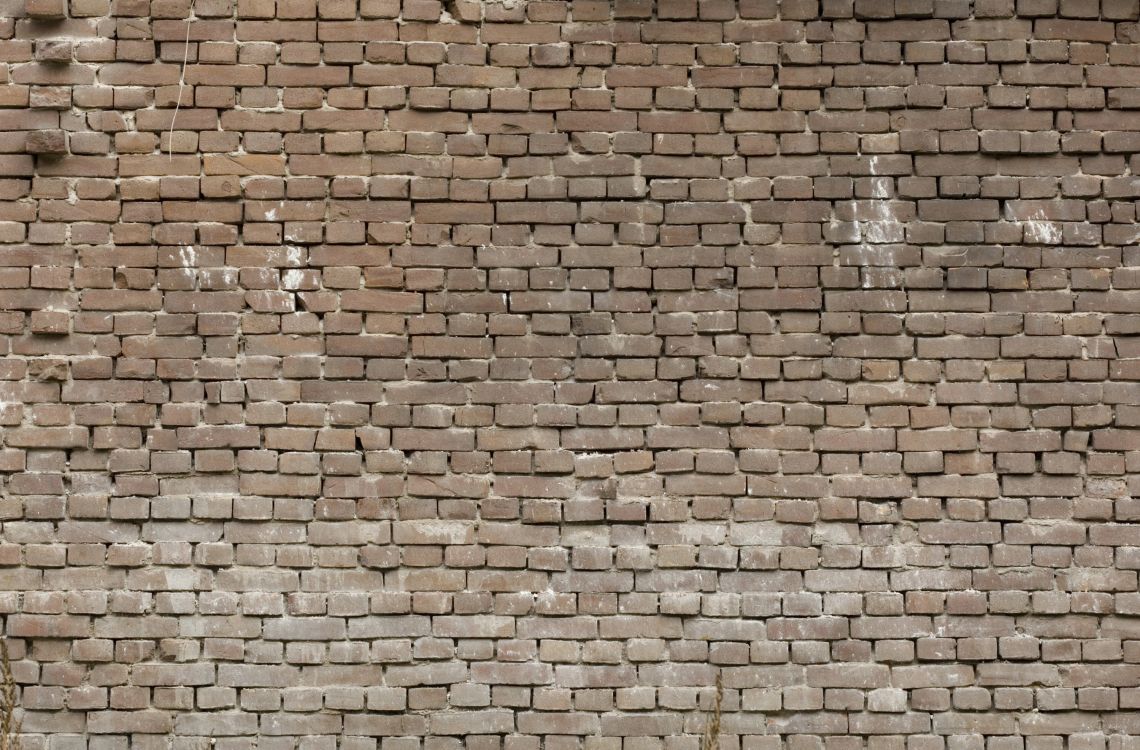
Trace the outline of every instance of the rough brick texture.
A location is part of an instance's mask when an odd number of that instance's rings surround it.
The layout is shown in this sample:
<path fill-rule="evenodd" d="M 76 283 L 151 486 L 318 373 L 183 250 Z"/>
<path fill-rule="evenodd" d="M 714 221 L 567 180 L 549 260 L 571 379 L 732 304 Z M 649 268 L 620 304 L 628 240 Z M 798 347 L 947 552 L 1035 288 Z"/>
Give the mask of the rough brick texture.
<path fill-rule="evenodd" d="M 718 671 L 724 680 L 723 749 L 766 750 L 1140 750 L 1140 229 L 1140 25 L 1135 0 L 499 0 L 0 0 L 0 608 L 24 708 L 25 750 L 456 750 L 696 750 Z"/>

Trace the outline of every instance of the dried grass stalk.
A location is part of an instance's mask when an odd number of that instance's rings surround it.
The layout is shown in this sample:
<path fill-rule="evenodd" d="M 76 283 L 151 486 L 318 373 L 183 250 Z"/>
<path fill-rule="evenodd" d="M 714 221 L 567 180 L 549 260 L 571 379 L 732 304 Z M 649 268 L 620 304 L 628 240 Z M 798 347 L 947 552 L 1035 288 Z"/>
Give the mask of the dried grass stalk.
<path fill-rule="evenodd" d="M 701 750 L 719 750 L 719 741 L 723 692 L 722 675 L 718 672 L 716 679 L 716 689 L 714 706 L 712 712 L 707 718 L 701 744 Z"/>
<path fill-rule="evenodd" d="M 6 641 L 0 639 L 0 750 L 20 750 L 21 745 L 20 734 L 20 720 L 16 717 L 17 699 L 17 688 L 12 672 L 8 646 Z"/>

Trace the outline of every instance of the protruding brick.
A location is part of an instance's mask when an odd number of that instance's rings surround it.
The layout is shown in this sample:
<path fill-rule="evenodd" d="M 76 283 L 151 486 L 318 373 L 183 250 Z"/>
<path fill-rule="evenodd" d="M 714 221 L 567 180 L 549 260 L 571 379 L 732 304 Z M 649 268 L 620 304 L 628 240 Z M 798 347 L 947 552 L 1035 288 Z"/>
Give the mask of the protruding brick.
<path fill-rule="evenodd" d="M 27 15 L 32 18 L 46 20 L 58 20 L 62 19 L 66 16 L 67 8 L 67 0 L 24 0 L 24 8 Z"/>
<path fill-rule="evenodd" d="M 24 147 L 26 153 L 45 156 L 62 156 L 68 152 L 68 136 L 65 131 L 48 129 L 30 132 L 25 136 Z"/>

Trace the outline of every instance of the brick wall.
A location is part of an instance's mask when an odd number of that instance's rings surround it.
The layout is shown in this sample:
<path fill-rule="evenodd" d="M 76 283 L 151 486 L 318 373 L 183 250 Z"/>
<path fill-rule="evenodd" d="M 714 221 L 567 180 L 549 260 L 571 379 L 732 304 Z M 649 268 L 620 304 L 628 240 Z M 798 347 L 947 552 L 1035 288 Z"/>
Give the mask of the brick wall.
<path fill-rule="evenodd" d="M 1140 28 L 1136 0 L 499 0 L 152 0 L 0 0 L 0 609 L 25 710 L 26 750 L 455 750 L 695 750 L 722 674 L 724 749 L 781 750 L 1138 750 L 1140 722 L 1140 253 L 1136 215 L 1140 145 Z"/>

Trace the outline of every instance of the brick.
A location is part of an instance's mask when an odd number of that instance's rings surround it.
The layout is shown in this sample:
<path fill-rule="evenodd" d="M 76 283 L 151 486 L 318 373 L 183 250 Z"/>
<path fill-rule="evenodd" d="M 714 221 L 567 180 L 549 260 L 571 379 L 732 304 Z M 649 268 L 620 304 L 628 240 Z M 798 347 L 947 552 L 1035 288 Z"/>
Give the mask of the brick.
<path fill-rule="evenodd" d="M 27 153 L 48 156 L 58 156 L 68 153 L 68 137 L 66 132 L 62 130 L 39 130 L 28 133 L 24 142 L 24 149 Z"/>
<path fill-rule="evenodd" d="M 806 672 L 807 684 L 811 686 L 830 687 L 854 687 L 867 688 L 884 686 L 888 678 L 889 670 L 885 665 L 851 665 L 809 665 Z"/>
<path fill-rule="evenodd" d="M 171 714 L 165 711 L 151 710 L 142 711 L 92 711 L 87 716 L 87 731 L 93 734 L 103 734 L 119 732 L 125 732 L 133 734 L 165 734 L 172 731 L 174 724 Z"/>
<path fill-rule="evenodd" d="M 29 17 L 37 19 L 56 20 L 63 19 L 66 15 L 66 3 L 56 0 L 25 0 L 23 6 L 26 13 Z"/>
<path fill-rule="evenodd" d="M 723 676 L 722 733 L 742 749 L 847 745 L 846 734 L 880 745 L 1032 745 L 1064 735 L 1077 750 L 1111 750 L 1136 733 L 1136 471 L 1140 282 L 1132 173 L 1137 165 L 1135 3 L 699 0 L 260 2 L 143 16 L 129 4 L 19 0 L 0 37 L 0 510 L 0 591 L 29 747 L 91 745 L 190 745 L 344 747 L 696 746 Z"/>

